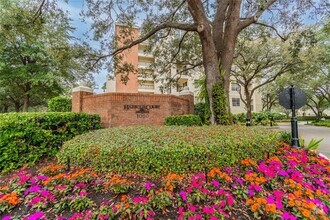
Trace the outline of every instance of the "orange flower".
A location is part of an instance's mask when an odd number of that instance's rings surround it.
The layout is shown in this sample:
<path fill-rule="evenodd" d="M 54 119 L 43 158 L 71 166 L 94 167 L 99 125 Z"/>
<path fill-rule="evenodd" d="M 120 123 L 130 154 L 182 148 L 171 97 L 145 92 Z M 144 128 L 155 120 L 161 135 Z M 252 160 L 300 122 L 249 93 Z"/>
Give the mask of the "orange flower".
<path fill-rule="evenodd" d="M 254 211 L 258 210 L 259 206 L 259 204 L 255 203 L 257 204 L 253 204 L 251 207 L 251 210 Z"/>
<path fill-rule="evenodd" d="M 305 209 L 302 210 L 302 215 L 308 218 L 310 217 L 311 213 L 309 210 Z"/>
<path fill-rule="evenodd" d="M 276 213 L 276 205 L 274 204 L 267 204 L 266 207 L 266 212 L 275 213 Z"/>
<path fill-rule="evenodd" d="M 245 174 L 245 180 L 251 182 L 251 184 L 255 185 L 259 185 L 264 183 L 266 182 L 266 178 L 257 176 L 257 174 L 255 173 L 251 173 L 249 174 Z"/>
<path fill-rule="evenodd" d="M 266 162 L 268 163 L 272 161 L 276 161 L 282 164 L 281 160 L 276 156 L 273 156 L 269 158 Z"/>
<path fill-rule="evenodd" d="M 291 198 L 289 198 L 288 203 L 288 205 L 292 207 L 295 206 L 295 200 Z"/>
<path fill-rule="evenodd" d="M 300 197 L 302 196 L 302 191 L 300 190 L 296 190 L 298 191 L 294 191 L 293 193 L 295 196 Z"/>
<path fill-rule="evenodd" d="M 58 174 L 53 177 L 51 177 L 43 181 L 43 185 L 48 185 L 52 180 L 56 180 L 64 178 L 66 175 L 64 174 Z"/>
<path fill-rule="evenodd" d="M 207 175 L 209 177 L 213 178 L 217 177 L 221 179 L 223 179 L 227 181 L 230 181 L 231 183 L 232 179 L 227 173 L 221 172 L 219 168 L 214 168 L 212 169 L 211 169 Z"/>
<path fill-rule="evenodd" d="M 2 203 L 6 202 L 13 206 L 15 206 L 21 202 L 19 198 L 17 193 L 15 192 L 11 192 L 13 193 L 6 194 L 1 198 L 0 199 L 0 203 Z"/>
<path fill-rule="evenodd" d="M 241 164 L 247 166 L 254 166 L 257 164 L 251 159 L 245 159 L 241 161 Z"/>
<path fill-rule="evenodd" d="M 0 191 L 6 191 L 10 188 L 8 186 L 4 186 L 0 188 Z"/>
<path fill-rule="evenodd" d="M 165 185 L 164 189 L 168 191 L 173 191 L 174 189 L 173 183 L 174 185 L 177 182 L 179 182 L 183 180 L 183 179 L 180 175 L 172 173 L 170 173 L 165 177 L 163 179 L 165 182 L 164 186 Z"/>
<path fill-rule="evenodd" d="M 126 195 L 122 195 L 121 198 L 121 202 L 123 202 L 127 200 L 128 200 L 129 197 Z"/>
<path fill-rule="evenodd" d="M 39 169 L 40 172 L 44 173 L 51 172 L 49 173 L 54 173 L 65 168 L 65 166 L 63 165 L 56 164 L 52 164 L 47 166 L 40 168 L 42 169 Z"/>

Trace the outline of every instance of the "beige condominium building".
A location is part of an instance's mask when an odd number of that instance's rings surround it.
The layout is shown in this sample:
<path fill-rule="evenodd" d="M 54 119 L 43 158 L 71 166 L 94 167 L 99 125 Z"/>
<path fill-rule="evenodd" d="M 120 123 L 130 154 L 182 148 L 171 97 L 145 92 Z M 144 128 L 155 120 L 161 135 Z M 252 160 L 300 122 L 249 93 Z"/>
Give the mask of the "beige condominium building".
<path fill-rule="evenodd" d="M 157 76 L 157 72 L 153 71 L 150 66 L 154 61 L 155 57 L 145 51 L 147 44 L 143 43 L 132 47 L 133 48 L 128 49 L 121 53 L 122 57 L 122 62 L 126 62 L 131 64 L 138 70 L 138 74 L 129 74 L 129 79 L 125 85 L 121 80 L 121 76 L 117 73 L 115 77 L 108 79 L 106 85 L 106 92 L 136 93 L 151 94 L 170 94 L 177 95 L 184 90 L 188 90 L 194 94 L 194 99 L 195 103 L 202 102 L 198 98 L 199 89 L 196 85 L 196 81 L 201 78 L 202 73 L 197 71 L 188 75 L 181 75 L 176 84 L 176 85 L 166 89 L 163 89 L 163 84 L 160 79 L 162 76 L 156 77 L 158 80 L 154 80 L 155 77 L 151 77 L 153 75 Z M 236 114 L 246 112 L 245 106 L 240 97 L 239 92 L 240 86 L 233 80 L 230 86 L 230 97 L 231 113 Z M 258 92 L 254 92 L 252 110 L 254 113 L 262 110 L 261 96 Z M 179 68 L 173 65 L 170 72 L 171 76 L 176 76 Z M 120 35 L 121 25 L 116 25 L 116 33 L 118 40 Z M 133 38 L 138 38 L 140 30 L 136 29 L 133 32 Z M 121 42 L 117 45 L 120 46 Z M 145 74 L 146 72 L 151 74 Z"/>

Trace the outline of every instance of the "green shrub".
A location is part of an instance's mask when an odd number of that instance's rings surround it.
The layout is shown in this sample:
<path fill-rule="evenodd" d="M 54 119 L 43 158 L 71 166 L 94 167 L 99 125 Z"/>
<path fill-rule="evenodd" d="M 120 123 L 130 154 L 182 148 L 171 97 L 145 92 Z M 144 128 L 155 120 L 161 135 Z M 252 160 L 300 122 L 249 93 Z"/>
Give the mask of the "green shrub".
<path fill-rule="evenodd" d="M 272 154 L 275 150 L 275 146 L 278 140 L 278 134 L 268 129 L 250 127 L 248 128 L 240 126 L 193 126 L 189 127 L 175 126 L 152 127 L 146 126 L 138 127 L 114 128 L 100 130 L 88 133 L 77 137 L 65 143 L 57 155 L 59 162 L 64 163 L 70 158 L 71 164 L 79 166 L 91 167 L 99 171 L 115 171 L 123 174 L 132 173 L 159 175 L 165 174 L 170 172 L 179 173 L 184 173 L 204 171 L 210 168 L 220 166 L 230 166 L 245 158 L 258 159 L 263 158 L 266 153 Z"/>
<path fill-rule="evenodd" d="M 202 103 L 198 103 L 194 105 L 194 114 L 199 116 L 203 124 L 205 124 L 205 112 L 206 104 L 201 102 Z"/>
<path fill-rule="evenodd" d="M 312 123 L 316 126 L 319 126 L 330 127 L 330 121 L 319 121 Z"/>
<path fill-rule="evenodd" d="M 100 128 L 100 117 L 97 115 L 90 115 L 82 113 L 13 113 L 9 114 L 0 114 L 0 171 L 4 172 L 21 166 L 26 163 L 34 163 L 39 158 L 46 155 L 54 155 L 62 144 L 65 141 L 69 140 L 75 136 L 86 132 L 92 130 Z"/>
<path fill-rule="evenodd" d="M 189 114 L 185 115 L 176 115 L 170 116 L 165 118 L 165 125 L 170 125 L 170 126 L 174 125 L 178 125 L 178 126 L 182 125 L 185 126 L 202 125 L 202 122 L 199 115 L 196 115 Z"/>
<path fill-rule="evenodd" d="M 277 113 L 266 111 L 262 111 L 264 112 L 253 112 L 252 115 L 252 124 L 255 125 L 270 125 L 270 120 L 273 119 L 274 121 L 278 120 L 282 120 L 286 118 L 286 115 L 281 113 Z M 241 114 L 236 114 L 233 116 L 235 121 L 238 122 L 245 123 L 246 121 L 246 113 L 239 113 Z"/>
<path fill-rule="evenodd" d="M 71 112 L 71 99 L 66 97 L 59 97 L 61 96 L 53 98 L 48 102 L 48 111 L 51 112 Z"/>

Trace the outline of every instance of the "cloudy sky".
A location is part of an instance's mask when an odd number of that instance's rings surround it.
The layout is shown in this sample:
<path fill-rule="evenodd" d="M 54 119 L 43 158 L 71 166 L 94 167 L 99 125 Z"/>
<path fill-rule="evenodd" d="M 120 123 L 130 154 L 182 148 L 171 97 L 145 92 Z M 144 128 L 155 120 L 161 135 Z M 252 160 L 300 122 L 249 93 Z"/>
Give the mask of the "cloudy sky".
<path fill-rule="evenodd" d="M 87 20 L 84 22 L 82 22 L 82 18 L 80 15 L 81 10 L 86 6 L 84 2 L 84 0 L 69 0 L 67 4 L 64 0 L 60 0 L 58 3 L 59 7 L 60 7 L 68 12 L 72 20 L 72 26 L 76 28 L 75 33 L 74 31 L 74 36 L 79 38 L 83 38 L 83 34 L 85 34 L 89 29 L 91 22 L 91 20 Z M 94 92 L 98 93 L 102 93 L 103 91 L 101 88 L 104 83 L 106 80 L 107 76 L 107 72 L 105 70 L 100 73 L 95 73 L 94 76 L 97 86 L 98 89 L 95 89 Z M 97 48 L 97 44 L 95 42 L 91 42 L 91 46 Z"/>

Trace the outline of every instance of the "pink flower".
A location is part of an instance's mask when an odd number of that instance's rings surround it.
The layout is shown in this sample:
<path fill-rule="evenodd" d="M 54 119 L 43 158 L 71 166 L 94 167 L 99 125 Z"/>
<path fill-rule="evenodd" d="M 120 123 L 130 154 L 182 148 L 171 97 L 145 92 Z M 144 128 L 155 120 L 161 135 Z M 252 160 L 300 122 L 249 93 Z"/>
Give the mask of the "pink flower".
<path fill-rule="evenodd" d="M 144 197 L 135 197 L 134 199 L 133 197 L 133 202 L 136 203 L 142 203 L 143 204 L 148 202 L 150 200 L 148 198 Z"/>
<path fill-rule="evenodd" d="M 192 212 L 196 212 L 196 207 L 193 205 L 187 205 L 188 210 Z"/>
<path fill-rule="evenodd" d="M 234 201 L 234 197 L 232 195 L 228 194 L 227 197 L 228 201 L 227 202 L 229 206 L 233 205 Z"/>
<path fill-rule="evenodd" d="M 87 196 L 87 192 L 85 190 L 81 190 L 79 193 L 80 198 L 81 197 L 83 197 Z"/>
<path fill-rule="evenodd" d="M 213 215 L 214 213 L 214 208 L 213 208 L 209 206 L 205 206 L 203 209 L 203 213 Z"/>
<path fill-rule="evenodd" d="M 85 189 L 86 188 L 86 184 L 84 183 L 80 183 L 76 184 L 77 187 L 81 189 Z"/>
<path fill-rule="evenodd" d="M 32 198 L 32 199 L 29 204 L 29 206 L 33 206 L 41 202 L 42 202 L 42 197 L 36 197 Z"/>

